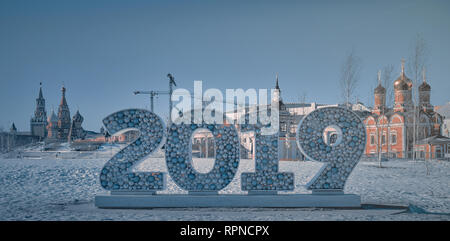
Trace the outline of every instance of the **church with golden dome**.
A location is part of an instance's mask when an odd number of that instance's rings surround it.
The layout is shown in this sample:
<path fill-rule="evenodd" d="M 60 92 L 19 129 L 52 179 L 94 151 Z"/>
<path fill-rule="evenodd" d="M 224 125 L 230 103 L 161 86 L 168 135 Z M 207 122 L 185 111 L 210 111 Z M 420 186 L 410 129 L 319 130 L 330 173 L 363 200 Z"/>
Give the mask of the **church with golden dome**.
<path fill-rule="evenodd" d="M 426 81 L 425 71 L 423 71 L 423 82 L 417 87 L 413 85 L 413 81 L 406 76 L 404 66 L 404 60 L 402 60 L 401 75 L 393 82 L 394 94 L 394 105 L 391 107 L 386 106 L 386 90 L 382 85 L 380 80 L 378 85 L 374 90 L 374 107 L 371 114 L 365 118 L 364 122 L 366 126 L 367 137 L 366 150 L 366 155 L 374 155 L 380 153 L 388 157 L 407 158 L 411 158 L 416 152 L 416 156 L 420 156 L 419 152 L 424 150 L 419 150 L 418 143 L 427 138 L 440 136 L 440 130 L 443 118 L 434 109 L 430 102 L 431 87 Z M 418 102 L 415 106 L 413 99 L 413 94 L 414 88 L 417 88 L 418 98 Z M 437 145 L 429 152 L 446 152 L 446 150 L 439 150 Z"/>

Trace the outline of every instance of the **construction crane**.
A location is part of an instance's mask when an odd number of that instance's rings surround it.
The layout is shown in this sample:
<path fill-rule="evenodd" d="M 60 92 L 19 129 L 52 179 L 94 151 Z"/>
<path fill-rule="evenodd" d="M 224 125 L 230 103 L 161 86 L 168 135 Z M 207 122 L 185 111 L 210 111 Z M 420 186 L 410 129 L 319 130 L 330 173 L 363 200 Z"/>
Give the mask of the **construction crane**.
<path fill-rule="evenodd" d="M 162 95 L 169 94 L 169 91 L 134 91 L 134 93 L 135 95 L 142 94 L 150 95 L 150 104 L 151 104 L 150 109 L 153 113 L 154 109 L 154 97 L 159 96 L 157 95 Z"/>
<path fill-rule="evenodd" d="M 159 95 L 169 95 L 169 126 L 171 122 L 170 114 L 171 114 L 172 107 L 172 103 L 171 96 L 173 92 L 173 86 L 176 86 L 176 84 L 173 76 L 169 73 L 167 76 L 169 79 L 169 91 L 156 91 L 152 90 L 148 91 L 134 91 L 134 93 L 135 95 L 142 94 L 150 95 L 150 104 L 151 104 L 150 108 L 153 113 L 154 111 L 154 98 Z"/>

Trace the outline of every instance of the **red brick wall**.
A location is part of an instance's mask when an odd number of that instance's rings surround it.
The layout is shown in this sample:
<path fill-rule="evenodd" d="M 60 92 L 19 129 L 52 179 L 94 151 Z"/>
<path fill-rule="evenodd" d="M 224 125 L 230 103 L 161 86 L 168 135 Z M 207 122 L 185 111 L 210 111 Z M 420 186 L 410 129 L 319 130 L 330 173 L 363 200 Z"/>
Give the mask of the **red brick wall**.
<path fill-rule="evenodd" d="M 403 118 L 400 116 L 396 116 L 389 121 L 386 117 L 383 117 L 378 125 L 376 123 L 373 117 L 368 117 L 364 122 L 366 125 L 367 142 L 366 143 L 366 155 L 374 154 L 378 153 L 378 148 L 377 143 L 382 143 L 382 136 L 384 132 L 385 138 L 385 143 L 381 147 L 381 153 L 395 153 L 398 158 L 404 158 L 403 147 L 404 136 L 403 129 Z M 392 144 L 392 134 L 396 135 L 396 142 Z M 373 145 L 370 143 L 373 135 L 374 141 Z"/>

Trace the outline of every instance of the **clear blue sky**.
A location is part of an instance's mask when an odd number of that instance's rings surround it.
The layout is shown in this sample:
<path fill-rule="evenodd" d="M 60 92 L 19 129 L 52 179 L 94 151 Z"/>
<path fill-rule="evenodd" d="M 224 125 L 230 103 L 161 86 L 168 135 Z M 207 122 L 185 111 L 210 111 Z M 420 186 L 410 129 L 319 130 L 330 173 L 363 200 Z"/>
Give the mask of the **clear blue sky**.
<path fill-rule="evenodd" d="M 362 61 L 363 68 L 357 94 L 362 102 L 369 103 L 376 80 L 377 70 L 388 64 L 394 64 L 396 76 L 400 71 L 400 59 L 410 55 L 412 42 L 417 33 L 421 33 L 429 44 L 428 78 L 432 88 L 432 104 L 441 105 L 450 100 L 450 0 L 399 1 L 182 1 L 164 1 L 68 0 L 45 1 L 0 0 L 0 125 L 7 129 L 13 121 L 20 130 L 29 130 L 29 120 L 34 111 L 39 85 L 41 80 L 49 114 L 52 107 L 56 110 L 60 100 L 62 83 L 67 89 L 67 100 L 73 115 L 78 108 L 85 119 L 84 128 L 99 131 L 102 118 L 115 111 L 130 107 L 149 108 L 148 97 L 132 95 L 133 91 L 139 89 L 167 90 L 167 72 L 174 75 L 179 87 L 193 89 L 193 80 L 204 80 L 204 88 L 269 88 L 274 86 L 275 73 L 278 72 L 283 99 L 288 102 L 297 101 L 303 92 L 307 93 L 306 100 L 322 103 L 342 102 L 339 91 L 339 69 L 347 52 L 353 48 Z M 156 113 L 167 117 L 168 96 L 160 96 L 156 103 Z"/>

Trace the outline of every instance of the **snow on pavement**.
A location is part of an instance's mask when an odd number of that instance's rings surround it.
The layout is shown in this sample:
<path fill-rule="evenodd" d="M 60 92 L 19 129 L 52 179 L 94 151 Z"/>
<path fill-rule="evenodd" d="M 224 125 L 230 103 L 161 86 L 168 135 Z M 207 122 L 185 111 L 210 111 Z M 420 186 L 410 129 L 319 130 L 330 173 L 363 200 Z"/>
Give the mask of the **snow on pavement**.
<path fill-rule="evenodd" d="M 376 163 L 360 162 L 352 173 L 346 186 L 345 192 L 361 195 L 362 203 L 367 204 L 411 206 L 409 213 L 402 209 L 346 209 L 287 208 L 163 208 L 139 210 L 121 209 L 97 209 L 93 201 L 96 194 L 107 193 L 100 186 L 98 179 L 99 171 L 108 158 L 94 159 L 57 159 L 53 158 L 33 159 L 10 159 L 2 158 L 0 162 L 0 182 L 2 186 L 0 192 L 0 220 L 450 220 L 450 162 L 439 161 L 431 161 L 431 172 L 427 176 L 425 162 L 415 162 L 404 160 L 396 160 L 383 163 L 384 168 L 379 168 Z M 296 189 L 292 193 L 310 193 L 304 186 L 320 168 L 322 164 L 308 161 L 302 162 L 291 162 L 281 161 L 279 171 L 291 171 L 295 173 Z M 254 163 L 250 160 L 241 160 L 238 172 L 233 182 L 219 193 L 246 193 L 240 190 L 240 172 L 254 171 Z M 161 171 L 168 173 L 163 158 L 149 158 L 137 166 L 136 170 Z M 174 184 L 171 178 L 167 175 L 167 189 L 158 193 L 187 193 Z M 201 164 L 212 160 L 199 159 L 199 166 L 209 166 Z"/>

